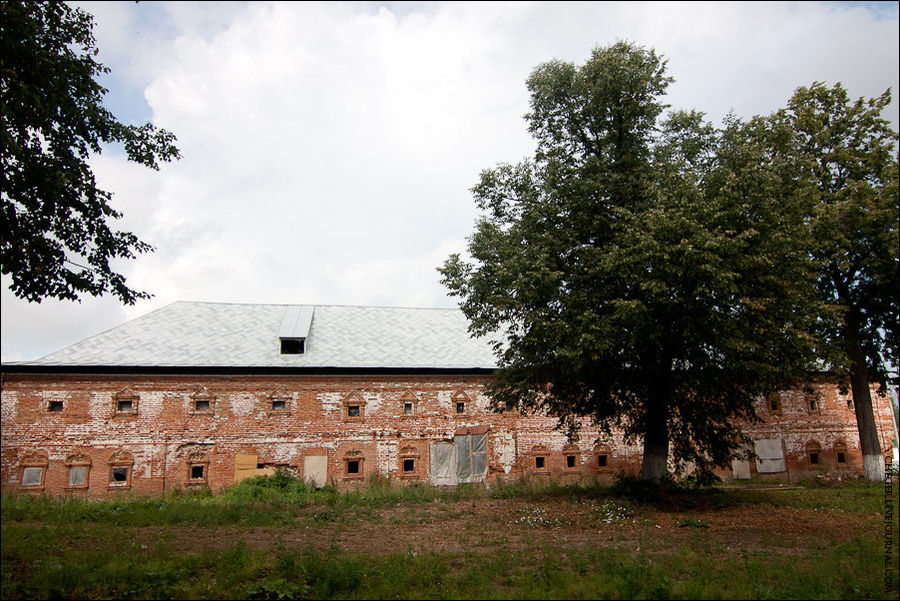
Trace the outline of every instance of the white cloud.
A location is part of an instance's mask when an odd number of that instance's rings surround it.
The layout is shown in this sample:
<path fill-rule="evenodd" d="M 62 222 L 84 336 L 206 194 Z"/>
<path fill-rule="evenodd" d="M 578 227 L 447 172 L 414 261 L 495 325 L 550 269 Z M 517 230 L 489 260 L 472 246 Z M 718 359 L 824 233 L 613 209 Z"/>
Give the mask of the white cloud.
<path fill-rule="evenodd" d="M 676 78 L 668 99 L 675 107 L 704 109 L 716 122 L 732 108 L 742 117 L 771 111 L 783 105 L 795 87 L 817 80 L 843 81 L 853 96 L 873 96 L 898 85 L 897 9 L 885 19 L 867 9 L 816 3 L 428 3 L 424 4 L 330 3 L 86 3 L 98 19 L 97 40 L 118 81 L 141 90 L 155 123 L 176 133 L 183 159 L 157 173 L 128 163 L 113 151 L 93 161 L 102 185 L 115 192 L 115 204 L 126 214 L 120 225 L 156 246 L 157 252 L 123 266 L 132 286 L 154 292 L 155 299 L 124 309 L 107 300 L 86 299 L 82 305 L 28 305 L 3 292 L 3 357 L 27 357 L 47 352 L 159 306 L 180 299 L 240 302 L 287 302 L 451 306 L 434 270 L 450 252 L 461 251 L 477 215 L 469 191 L 482 168 L 523 159 L 533 148 L 522 117 L 529 107 L 524 81 L 534 66 L 553 57 L 583 63 L 593 47 L 624 39 L 654 47 L 669 59 L 669 73 Z M 889 114 L 897 128 L 896 101 Z"/>

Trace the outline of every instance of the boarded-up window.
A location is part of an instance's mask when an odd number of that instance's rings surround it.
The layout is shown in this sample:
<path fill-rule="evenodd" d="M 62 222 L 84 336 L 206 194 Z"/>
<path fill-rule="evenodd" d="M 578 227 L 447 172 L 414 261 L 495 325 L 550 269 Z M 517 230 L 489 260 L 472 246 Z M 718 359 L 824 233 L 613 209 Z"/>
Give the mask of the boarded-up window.
<path fill-rule="evenodd" d="M 457 478 L 459 483 L 484 482 L 487 470 L 487 459 L 486 434 L 457 435 L 454 440 L 457 448 Z"/>
<path fill-rule="evenodd" d="M 754 442 L 754 449 L 757 456 L 756 463 L 758 473 L 774 473 L 786 471 L 785 463 L 781 438 L 771 438 L 769 439 L 760 439 Z"/>

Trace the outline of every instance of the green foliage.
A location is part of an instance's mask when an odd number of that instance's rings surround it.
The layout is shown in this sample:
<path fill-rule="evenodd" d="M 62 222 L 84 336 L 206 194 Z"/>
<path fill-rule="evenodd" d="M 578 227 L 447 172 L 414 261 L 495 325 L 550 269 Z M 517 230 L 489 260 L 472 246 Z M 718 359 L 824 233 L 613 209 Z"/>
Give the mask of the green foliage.
<path fill-rule="evenodd" d="M 840 84 L 830 87 L 818 81 L 811 86 L 798 88 L 785 110 L 776 115 L 792 132 L 791 148 L 802 168 L 799 175 L 814 191 L 807 209 L 812 241 L 808 249 L 818 268 L 817 295 L 826 308 L 816 325 L 823 342 L 821 356 L 836 373 L 849 375 L 863 456 L 870 460 L 865 461 L 866 478 L 877 481 L 884 478 L 880 443 L 869 388 L 871 380 L 880 381 L 883 393 L 892 364 L 895 370 L 900 360 L 900 249 L 900 194 L 898 188 L 898 136 L 881 114 L 890 101 L 890 89 L 877 98 L 851 100 Z"/>
<path fill-rule="evenodd" d="M 803 165 L 802 174 L 815 189 L 811 208 L 812 252 L 819 265 L 818 289 L 824 301 L 836 307 L 820 325 L 827 339 L 834 344 L 829 359 L 833 367 L 852 371 L 854 360 L 848 338 L 854 336 L 859 339 L 864 363 L 857 368 L 884 382 L 887 362 L 900 365 L 898 318 L 900 311 L 900 199 L 898 192 L 898 134 L 881 115 L 891 100 L 890 89 L 877 98 L 851 100 L 841 84 L 829 87 L 819 81 L 808 87 L 799 87 L 779 117 L 792 128 L 795 152 Z"/>
<path fill-rule="evenodd" d="M 106 91 L 96 79 L 109 70 L 97 61 L 92 17 L 82 9 L 60 2 L 4 1 L 0 7 L 0 119 L 2 126 L 2 200 L 0 260 L 3 275 L 12 275 L 12 291 L 20 297 L 35 302 L 47 297 L 76 300 L 82 295 L 112 294 L 128 305 L 149 294 L 130 289 L 110 265 L 112 259 L 130 258 L 153 249 L 131 233 L 112 230 L 109 223 L 122 215 L 110 205 L 111 194 L 99 188 L 88 162 L 91 154 L 100 154 L 103 144 L 122 143 L 129 160 L 158 170 L 159 163 L 179 158 L 174 135 L 147 123 L 142 125 L 122 124 L 101 104 Z"/>
<path fill-rule="evenodd" d="M 731 118 L 720 131 L 704 121 L 702 113 L 677 111 L 660 120 L 665 106 L 659 100 L 671 79 L 665 76 L 665 64 L 653 51 L 621 42 L 595 51 L 583 67 L 556 61 L 537 67 L 528 81 L 533 110 L 526 116 L 538 146 L 533 160 L 484 171 L 473 192 L 482 214 L 468 245 L 469 262 L 453 254 L 439 270 L 451 295 L 458 296 L 473 335 L 492 337 L 500 368 L 487 388 L 495 407 L 554 413 L 575 437 L 583 418 L 590 418 L 604 433 L 621 426 L 628 439 L 644 439 L 643 478 L 663 480 L 669 448 L 677 461 L 694 463 L 702 472 L 723 464 L 746 443 L 735 422 L 755 419 L 753 401 L 805 373 L 812 363 L 814 340 L 808 335 L 819 309 L 811 299 L 815 274 L 801 251 L 808 231 L 796 199 L 807 192 L 792 175 L 799 167 L 770 146 L 787 135 L 764 119 L 745 123 Z"/>

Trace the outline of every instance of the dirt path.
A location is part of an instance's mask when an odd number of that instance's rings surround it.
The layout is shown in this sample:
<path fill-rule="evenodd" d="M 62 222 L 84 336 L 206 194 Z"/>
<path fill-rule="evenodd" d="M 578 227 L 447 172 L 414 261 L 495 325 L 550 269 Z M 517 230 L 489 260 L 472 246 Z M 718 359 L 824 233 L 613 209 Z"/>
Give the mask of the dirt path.
<path fill-rule="evenodd" d="M 838 510 L 801 509 L 760 504 L 747 504 L 687 511 L 631 510 L 613 500 L 585 500 L 551 499 L 537 501 L 481 499 L 455 503 L 436 502 L 390 508 L 338 513 L 326 508 L 310 508 L 310 512 L 289 525 L 264 527 L 149 527 L 129 529 L 129 536 L 142 545 L 152 545 L 162 540 L 183 550 L 226 548 L 240 541 L 252 549 L 325 550 L 332 548 L 344 551 L 380 554 L 403 552 L 426 553 L 492 553 L 502 550 L 509 552 L 548 545 L 576 549 L 602 546 L 636 550 L 701 543 L 723 550 L 771 551 L 790 554 L 793 549 L 851 541 L 862 532 L 879 529 L 880 515 L 862 517 Z M 91 544 L 83 539 L 66 543 Z"/>

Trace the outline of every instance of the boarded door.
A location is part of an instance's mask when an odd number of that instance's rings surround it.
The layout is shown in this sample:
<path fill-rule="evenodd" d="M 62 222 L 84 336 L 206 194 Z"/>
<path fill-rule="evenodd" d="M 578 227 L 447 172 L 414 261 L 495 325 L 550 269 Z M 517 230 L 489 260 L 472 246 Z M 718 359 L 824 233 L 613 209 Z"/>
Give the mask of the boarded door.
<path fill-rule="evenodd" d="M 304 481 L 318 488 L 324 487 L 327 482 L 327 456 L 323 455 L 309 455 L 304 457 L 303 467 Z"/>
<path fill-rule="evenodd" d="M 431 463 L 430 480 L 433 485 L 457 485 L 457 480 L 456 469 L 457 459 L 456 444 L 448 442 L 435 442 L 431 444 Z"/>
<path fill-rule="evenodd" d="M 487 461 L 486 434 L 456 435 L 455 440 L 457 456 L 457 478 L 459 483 L 484 482 L 487 470 Z"/>
<path fill-rule="evenodd" d="M 781 438 L 772 438 L 770 439 L 760 439 L 755 441 L 756 465 L 758 473 L 774 473 L 786 471 L 785 463 Z"/>
<path fill-rule="evenodd" d="M 750 468 L 750 462 L 746 460 L 734 459 L 732 461 L 732 472 L 734 479 L 748 479 L 751 477 Z"/>

